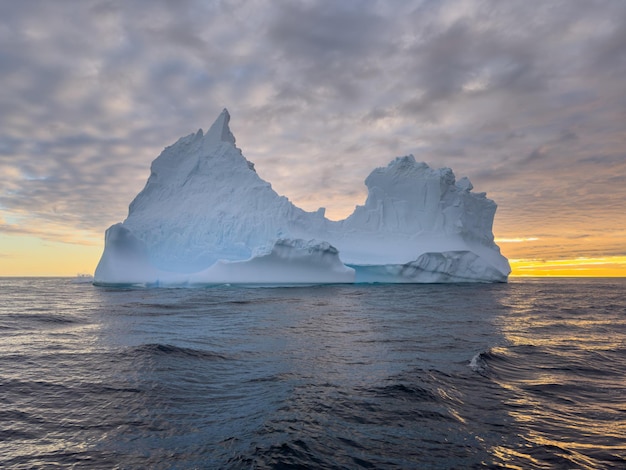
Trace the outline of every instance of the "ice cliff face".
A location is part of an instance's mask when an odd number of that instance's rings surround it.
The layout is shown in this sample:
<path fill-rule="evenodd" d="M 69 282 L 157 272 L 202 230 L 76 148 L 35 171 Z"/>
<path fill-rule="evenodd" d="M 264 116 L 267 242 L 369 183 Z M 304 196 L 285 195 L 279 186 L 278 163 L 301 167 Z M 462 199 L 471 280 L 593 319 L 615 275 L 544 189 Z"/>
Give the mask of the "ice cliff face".
<path fill-rule="evenodd" d="M 410 156 L 397 158 L 386 167 L 375 169 L 366 180 L 368 195 L 366 202 L 345 220 L 336 222 L 326 219 L 321 211 L 307 213 L 276 193 L 254 170 L 254 165 L 242 155 L 229 128 L 230 115 L 225 109 L 205 135 L 200 130 L 167 147 L 152 164 L 151 174 L 145 187 L 130 204 L 128 218 L 121 224 L 114 225 L 106 231 L 104 252 L 95 272 L 95 282 L 101 284 L 196 284 L 219 283 L 272 284 L 363 282 L 453 282 L 466 281 L 505 282 L 511 269 L 493 241 L 492 226 L 496 205 L 482 193 L 475 194 L 467 177 L 456 182 L 451 169 L 434 170 Z"/>

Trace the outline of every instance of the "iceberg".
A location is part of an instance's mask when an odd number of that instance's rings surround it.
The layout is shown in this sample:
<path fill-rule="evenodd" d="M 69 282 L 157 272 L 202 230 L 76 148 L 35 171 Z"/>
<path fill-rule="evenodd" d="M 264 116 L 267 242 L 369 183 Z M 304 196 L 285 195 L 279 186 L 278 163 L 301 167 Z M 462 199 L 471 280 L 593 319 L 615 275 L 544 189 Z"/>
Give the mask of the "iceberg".
<path fill-rule="evenodd" d="M 376 169 L 364 180 L 368 190 L 367 200 L 343 221 L 327 220 L 323 207 L 314 212 L 304 211 L 273 190 L 270 184 L 258 176 L 253 163 L 244 158 L 229 127 L 230 115 L 225 108 L 205 135 L 202 130 L 182 138 L 167 148 L 153 161 L 147 184 L 130 204 L 127 219 L 106 229 L 104 251 L 94 273 L 94 285 L 127 285 L 288 284 L 359 283 L 506 282 L 510 271 L 509 264 L 494 241 L 492 227 L 497 205 L 483 193 L 475 193 L 468 178 L 456 179 L 451 168 L 433 169 L 410 155 L 396 158 L 385 167 Z"/>

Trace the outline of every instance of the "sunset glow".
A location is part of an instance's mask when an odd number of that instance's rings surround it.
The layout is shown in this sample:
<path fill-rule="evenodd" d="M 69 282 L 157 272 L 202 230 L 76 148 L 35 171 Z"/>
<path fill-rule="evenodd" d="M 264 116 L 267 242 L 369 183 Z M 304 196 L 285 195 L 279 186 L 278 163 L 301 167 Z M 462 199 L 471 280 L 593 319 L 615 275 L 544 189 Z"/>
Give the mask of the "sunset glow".
<path fill-rule="evenodd" d="M 512 271 L 512 276 L 535 277 L 549 276 L 560 277 L 626 277 L 626 257 L 608 257 L 604 258 L 586 258 L 551 260 L 532 260 L 510 259 Z"/>
<path fill-rule="evenodd" d="M 48 241 L 35 237 L 2 235 L 0 239 L 0 244 L 12 255 L 4 255 L 0 260 L 0 276 L 74 276 L 78 274 L 91 274 L 102 253 L 101 242 L 94 239 L 85 239 L 89 244 L 79 244 L 68 242 Z M 561 259 L 509 259 L 513 277 L 626 277 L 626 256 Z"/>
<path fill-rule="evenodd" d="M 102 252 L 105 230 L 127 216 L 129 204 L 145 185 L 152 162 L 165 147 L 211 123 L 225 106 L 232 113 L 237 145 L 274 190 L 309 212 L 325 206 L 328 218 L 341 219 L 365 201 L 365 176 L 395 157 L 411 154 L 435 168 L 452 167 L 457 179 L 469 177 L 476 193 L 483 192 L 498 204 L 493 231 L 502 254 L 511 260 L 512 276 L 626 276 L 626 149 L 624 32 L 626 1 L 562 2 L 557 9 L 550 2 L 494 1 L 388 2 L 185 2 L 175 7 L 169 2 L 93 2 L 3 2 L 0 8 L 0 176 L 0 276 L 73 275 L 93 271 Z"/>

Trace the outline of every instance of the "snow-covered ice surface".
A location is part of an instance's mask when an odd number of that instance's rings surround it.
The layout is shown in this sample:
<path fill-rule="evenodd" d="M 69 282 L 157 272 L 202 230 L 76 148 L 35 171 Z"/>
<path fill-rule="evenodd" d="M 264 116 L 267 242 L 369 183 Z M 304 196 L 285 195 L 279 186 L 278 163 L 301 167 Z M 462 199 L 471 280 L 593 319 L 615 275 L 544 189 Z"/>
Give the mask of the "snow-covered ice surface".
<path fill-rule="evenodd" d="M 104 251 L 95 272 L 95 284 L 186 285 L 221 284 L 291 284 L 373 282 L 406 283 L 437 282 L 506 282 L 511 267 L 493 240 L 492 225 L 497 205 L 482 193 L 474 193 L 467 177 L 457 181 L 451 169 L 431 169 L 426 163 L 417 163 L 412 155 L 395 158 L 387 167 L 375 169 L 367 178 L 368 197 L 364 205 L 356 207 L 354 213 L 341 222 L 325 219 L 323 208 L 313 213 L 304 211 L 273 190 L 270 184 L 259 177 L 254 168 L 235 145 L 235 139 L 229 128 L 230 115 L 224 110 L 205 135 L 202 130 L 182 138 L 166 149 L 152 163 L 150 176 L 145 187 L 130 204 L 128 218 L 106 230 Z"/>

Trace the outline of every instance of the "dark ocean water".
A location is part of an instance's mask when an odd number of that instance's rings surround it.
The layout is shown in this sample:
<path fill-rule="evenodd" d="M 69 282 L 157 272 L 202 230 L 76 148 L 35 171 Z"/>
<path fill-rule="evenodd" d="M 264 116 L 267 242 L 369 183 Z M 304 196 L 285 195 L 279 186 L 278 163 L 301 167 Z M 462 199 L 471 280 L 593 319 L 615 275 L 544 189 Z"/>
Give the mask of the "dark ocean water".
<path fill-rule="evenodd" d="M 68 279 L 22 279 L 0 278 L 0 468 L 9 468 L 234 469 L 267 468 L 626 468 L 626 279 L 529 279 L 494 285 L 384 285 L 299 287 L 295 288 L 113 289 L 73 283 Z"/>

